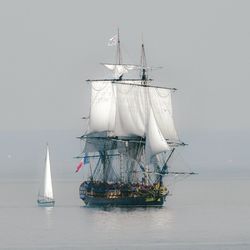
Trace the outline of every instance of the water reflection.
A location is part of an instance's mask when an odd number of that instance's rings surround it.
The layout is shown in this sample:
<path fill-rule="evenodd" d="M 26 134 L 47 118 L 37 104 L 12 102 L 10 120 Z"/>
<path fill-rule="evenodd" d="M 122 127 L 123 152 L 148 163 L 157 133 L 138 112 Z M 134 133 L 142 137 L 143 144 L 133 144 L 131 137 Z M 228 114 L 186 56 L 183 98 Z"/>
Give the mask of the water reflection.
<path fill-rule="evenodd" d="M 81 207 L 82 204 L 75 190 L 75 184 L 68 185 L 63 182 L 59 189 L 61 193 L 55 207 L 37 207 L 36 201 L 35 183 L 10 183 L 0 184 L 1 188 L 0 214 L 1 222 L 0 249 L 49 249 L 182 249 L 215 249 L 212 245 L 220 243 L 221 247 L 217 245 L 217 249 L 238 249 L 238 245 L 226 247 L 225 243 L 247 242 L 245 249 L 249 249 L 249 230 L 250 218 L 249 214 L 250 200 L 246 199 L 245 192 L 250 189 L 249 180 L 224 180 L 220 178 L 182 183 L 178 185 L 174 196 L 170 196 L 165 207 L 157 208 L 152 207 L 146 208 L 135 207 L 119 208 L 112 207 L 106 208 L 95 208 Z M 207 242 L 212 243 L 206 247 Z M 16 195 L 18 199 L 13 199 Z"/>
<path fill-rule="evenodd" d="M 136 232 L 142 232 L 142 231 L 156 234 L 160 232 L 165 231 L 169 229 L 173 223 L 174 219 L 174 214 L 172 210 L 165 207 L 147 207 L 143 208 L 137 207 L 131 207 L 117 208 L 113 207 L 97 208 L 81 207 L 87 213 L 89 218 L 91 218 L 91 228 L 94 230 L 106 229 L 112 230 L 113 234 L 117 237 L 121 237 L 121 233 L 125 231 L 127 236 L 133 234 Z"/>
<path fill-rule="evenodd" d="M 44 207 L 45 211 L 48 217 L 49 216 L 52 214 L 54 207 Z"/>
<path fill-rule="evenodd" d="M 48 229 L 52 228 L 53 224 L 53 217 L 54 207 L 39 207 L 42 211 L 43 216 L 41 216 L 41 218 L 46 228 L 47 229 Z"/>

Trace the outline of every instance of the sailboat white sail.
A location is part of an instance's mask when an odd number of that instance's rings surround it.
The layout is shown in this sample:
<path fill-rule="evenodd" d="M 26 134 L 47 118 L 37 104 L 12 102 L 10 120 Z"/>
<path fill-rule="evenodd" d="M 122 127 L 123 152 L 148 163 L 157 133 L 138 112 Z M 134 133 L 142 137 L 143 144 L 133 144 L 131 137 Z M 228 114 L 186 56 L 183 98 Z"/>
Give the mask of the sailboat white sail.
<path fill-rule="evenodd" d="M 38 202 L 39 205 L 46 206 L 53 206 L 55 202 L 53 195 L 52 181 L 51 174 L 50 160 L 49 153 L 49 148 L 47 144 L 46 154 L 45 165 L 44 183 L 42 193 L 39 193 L 37 202 Z"/>

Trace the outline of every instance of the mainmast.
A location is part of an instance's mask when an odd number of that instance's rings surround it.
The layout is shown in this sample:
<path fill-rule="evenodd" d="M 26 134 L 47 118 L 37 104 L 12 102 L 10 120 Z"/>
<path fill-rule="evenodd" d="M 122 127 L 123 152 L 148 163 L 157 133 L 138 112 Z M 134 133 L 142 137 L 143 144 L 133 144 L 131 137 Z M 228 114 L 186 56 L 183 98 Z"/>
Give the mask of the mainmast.
<path fill-rule="evenodd" d="M 140 73 L 142 81 L 142 85 L 147 85 L 147 78 L 148 80 L 146 69 L 147 65 L 145 49 L 143 39 L 142 37 L 141 54 L 141 59 L 140 61 L 141 69 Z M 148 163 L 146 159 L 145 166 L 145 174 L 144 172 L 145 180 L 145 184 L 148 185 L 149 183 L 149 161 Z M 147 114 L 145 117 L 145 118 L 148 117 L 148 107 L 149 109 L 148 102 L 148 94 L 145 94 L 145 114 Z M 146 144 L 145 142 L 144 149 L 145 154 L 146 152 Z M 148 126 L 148 120 L 147 122 L 145 119 L 145 124 L 147 124 L 146 126 Z M 144 157 L 147 158 L 147 156 Z M 147 91 L 146 89 L 145 91 Z"/>

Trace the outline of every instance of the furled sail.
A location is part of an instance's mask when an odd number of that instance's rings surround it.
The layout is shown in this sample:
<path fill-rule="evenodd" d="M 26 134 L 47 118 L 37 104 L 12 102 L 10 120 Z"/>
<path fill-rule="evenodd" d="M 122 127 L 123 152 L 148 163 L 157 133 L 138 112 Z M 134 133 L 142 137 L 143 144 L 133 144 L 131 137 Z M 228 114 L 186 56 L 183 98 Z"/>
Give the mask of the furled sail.
<path fill-rule="evenodd" d="M 107 132 L 98 132 L 94 133 L 89 133 L 85 136 L 83 136 L 85 145 L 84 146 L 84 152 L 95 152 L 111 150 L 115 149 L 119 146 L 116 144 L 118 144 L 116 140 L 111 140 L 109 137 L 109 133 Z"/>
<path fill-rule="evenodd" d="M 123 75 L 123 74 L 128 73 L 129 70 L 137 69 L 138 67 L 137 65 L 125 64 L 103 64 L 104 66 L 113 72 L 113 76 L 116 78 L 118 78 Z"/>

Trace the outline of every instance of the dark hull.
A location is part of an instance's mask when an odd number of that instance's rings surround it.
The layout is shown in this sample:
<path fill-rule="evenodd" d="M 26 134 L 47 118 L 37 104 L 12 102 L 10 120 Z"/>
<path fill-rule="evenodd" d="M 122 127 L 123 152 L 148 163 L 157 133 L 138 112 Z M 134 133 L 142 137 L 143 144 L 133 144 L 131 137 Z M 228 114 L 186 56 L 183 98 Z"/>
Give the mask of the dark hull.
<path fill-rule="evenodd" d="M 163 206 L 166 197 L 149 198 L 143 197 L 122 197 L 111 199 L 101 197 L 87 196 L 81 197 L 80 195 L 80 197 L 84 202 L 87 206 L 119 206 L 117 207 L 126 206 L 139 206 L 143 207 L 152 206 Z"/>
<path fill-rule="evenodd" d="M 160 185 L 160 182 L 153 185 L 144 185 L 139 183 L 133 184 L 116 183 L 112 183 L 89 181 L 84 181 L 80 186 L 79 191 L 80 197 L 84 202 L 88 206 L 137 206 L 145 207 L 150 206 L 163 206 L 165 201 L 168 194 L 168 191 L 166 187 Z"/>

